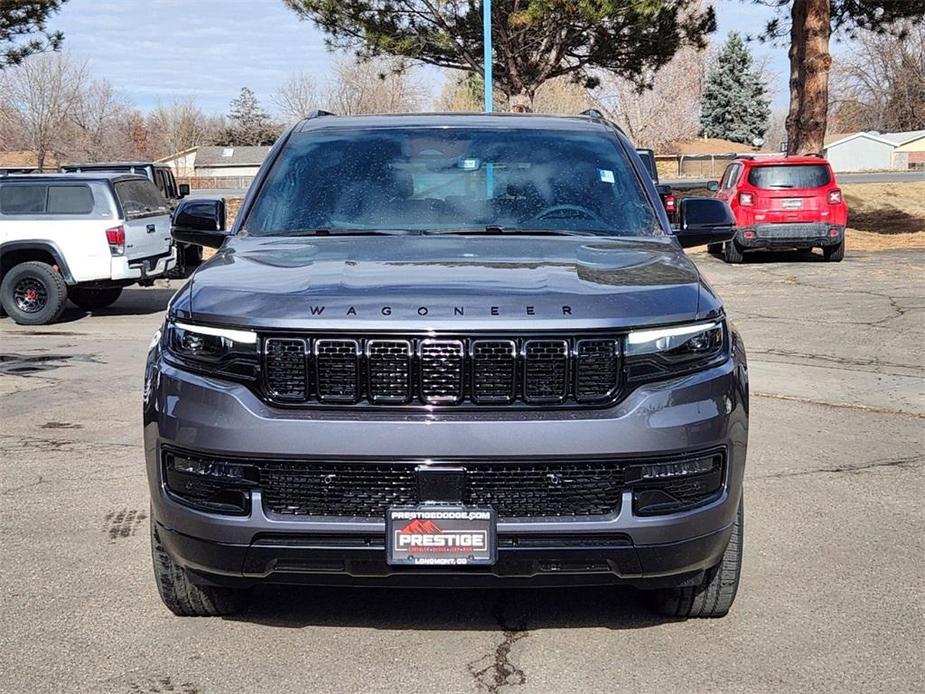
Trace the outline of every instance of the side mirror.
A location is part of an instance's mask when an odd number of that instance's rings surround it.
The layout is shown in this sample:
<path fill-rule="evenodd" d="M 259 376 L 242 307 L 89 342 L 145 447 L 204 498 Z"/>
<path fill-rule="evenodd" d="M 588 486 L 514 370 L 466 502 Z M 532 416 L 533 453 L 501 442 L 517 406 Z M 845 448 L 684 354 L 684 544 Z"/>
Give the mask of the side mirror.
<path fill-rule="evenodd" d="M 681 200 L 679 210 L 679 224 L 676 235 L 683 248 L 715 243 L 721 243 L 732 239 L 736 233 L 734 213 L 726 202 L 714 198 L 698 197 L 692 197 Z"/>
<path fill-rule="evenodd" d="M 182 184 L 178 184 L 178 192 L 181 199 L 189 195 L 191 190 L 190 185 L 185 183 L 180 183 Z"/>
<path fill-rule="evenodd" d="M 713 192 L 717 192 L 719 189 L 719 183 L 716 181 L 708 181 L 707 186 L 708 191 Z"/>
<path fill-rule="evenodd" d="M 219 248 L 230 234 L 225 228 L 225 202 L 220 199 L 206 199 L 198 198 L 184 200 L 177 206 L 172 219 L 171 234 L 176 241 L 207 247 Z"/>

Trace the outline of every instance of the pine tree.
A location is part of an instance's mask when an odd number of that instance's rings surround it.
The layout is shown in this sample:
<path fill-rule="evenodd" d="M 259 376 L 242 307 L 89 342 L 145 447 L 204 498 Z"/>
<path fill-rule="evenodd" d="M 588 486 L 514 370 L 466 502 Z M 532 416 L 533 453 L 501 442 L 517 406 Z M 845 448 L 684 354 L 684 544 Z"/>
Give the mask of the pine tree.
<path fill-rule="evenodd" d="M 724 139 L 751 145 L 756 138 L 762 138 L 768 127 L 770 112 L 766 81 L 758 70 L 754 68 L 751 54 L 741 36 L 734 32 L 729 35 L 718 56 L 715 67 L 709 71 L 701 103 L 701 125 L 704 136 Z"/>
<path fill-rule="evenodd" d="M 231 101 L 228 118 L 229 125 L 223 138 L 225 142 L 218 143 L 232 146 L 265 145 L 273 144 L 279 133 L 279 127 L 273 123 L 270 117 L 260 106 L 255 94 L 248 87 L 243 87 L 239 96 Z"/>

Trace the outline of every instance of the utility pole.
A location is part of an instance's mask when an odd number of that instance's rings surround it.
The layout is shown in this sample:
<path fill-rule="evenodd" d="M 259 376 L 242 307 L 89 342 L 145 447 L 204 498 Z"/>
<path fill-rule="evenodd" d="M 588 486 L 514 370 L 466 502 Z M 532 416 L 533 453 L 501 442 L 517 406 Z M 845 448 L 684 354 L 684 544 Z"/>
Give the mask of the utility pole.
<path fill-rule="evenodd" d="M 484 47 L 483 58 L 484 104 L 484 112 L 489 113 L 493 111 L 493 105 L 492 47 L 491 14 L 491 0 L 483 0 L 483 43 Z"/>

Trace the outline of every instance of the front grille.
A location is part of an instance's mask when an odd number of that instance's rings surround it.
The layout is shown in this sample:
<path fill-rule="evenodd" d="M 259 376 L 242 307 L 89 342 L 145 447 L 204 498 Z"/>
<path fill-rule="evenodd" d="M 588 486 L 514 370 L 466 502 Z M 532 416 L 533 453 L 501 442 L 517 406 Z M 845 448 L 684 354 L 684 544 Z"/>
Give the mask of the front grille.
<path fill-rule="evenodd" d="M 493 507 L 500 518 L 514 518 L 606 515 L 619 511 L 624 477 L 623 468 L 614 462 L 540 463 L 509 462 L 466 464 L 464 504 Z M 389 506 L 413 505 L 420 502 L 415 469 L 418 463 L 331 463 L 264 461 L 258 463 L 265 509 L 270 513 L 287 516 L 383 517 Z"/>
<path fill-rule="evenodd" d="M 612 402 L 617 396 L 621 379 L 620 342 L 618 336 L 570 337 L 466 337 L 358 336 L 346 337 L 268 336 L 263 339 L 264 367 L 264 390 L 267 398 L 282 405 L 401 406 L 454 407 L 471 404 L 482 407 L 592 405 Z"/>

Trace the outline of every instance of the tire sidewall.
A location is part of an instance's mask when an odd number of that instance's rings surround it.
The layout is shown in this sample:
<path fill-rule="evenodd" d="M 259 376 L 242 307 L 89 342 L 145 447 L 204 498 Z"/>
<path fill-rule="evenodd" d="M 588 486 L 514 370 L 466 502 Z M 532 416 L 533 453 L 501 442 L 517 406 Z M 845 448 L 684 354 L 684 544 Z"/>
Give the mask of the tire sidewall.
<path fill-rule="evenodd" d="M 44 262 L 30 261 L 13 267 L 6 274 L 0 284 L 0 303 L 5 311 L 17 324 L 28 325 L 41 325 L 50 323 L 57 319 L 63 310 L 67 296 L 67 288 L 61 275 Z M 14 298 L 14 290 L 17 284 L 25 278 L 35 279 L 43 285 L 47 296 L 46 305 L 39 311 L 30 313 L 19 309 Z"/>

